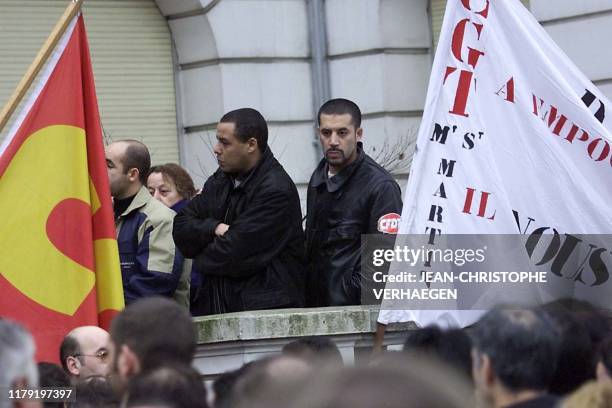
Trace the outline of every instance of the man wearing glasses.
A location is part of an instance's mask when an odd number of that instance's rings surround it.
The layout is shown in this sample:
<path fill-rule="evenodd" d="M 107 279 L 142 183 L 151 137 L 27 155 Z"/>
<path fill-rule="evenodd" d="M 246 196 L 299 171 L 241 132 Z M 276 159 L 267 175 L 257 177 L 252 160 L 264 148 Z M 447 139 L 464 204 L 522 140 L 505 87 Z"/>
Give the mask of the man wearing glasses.
<path fill-rule="evenodd" d="M 66 373 L 71 376 L 73 380 L 81 381 L 91 377 L 106 377 L 110 370 L 107 345 L 109 340 L 109 335 L 107 331 L 95 326 L 83 326 L 74 329 L 66 335 L 60 347 L 60 358 L 62 366 Z"/>

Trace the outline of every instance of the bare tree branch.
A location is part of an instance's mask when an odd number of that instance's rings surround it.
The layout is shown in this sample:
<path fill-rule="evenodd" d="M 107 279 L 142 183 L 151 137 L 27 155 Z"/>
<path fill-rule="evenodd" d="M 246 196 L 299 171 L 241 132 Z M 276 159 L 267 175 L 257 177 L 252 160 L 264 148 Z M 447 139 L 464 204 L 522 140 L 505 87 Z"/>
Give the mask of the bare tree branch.
<path fill-rule="evenodd" d="M 388 137 L 380 148 L 372 147 L 370 155 L 373 159 L 389 172 L 394 175 L 406 174 L 408 171 L 412 162 L 412 158 L 409 154 L 412 146 L 415 142 L 414 137 L 415 133 L 414 129 L 411 129 L 404 134 L 400 135 L 396 142 L 390 145 Z"/>

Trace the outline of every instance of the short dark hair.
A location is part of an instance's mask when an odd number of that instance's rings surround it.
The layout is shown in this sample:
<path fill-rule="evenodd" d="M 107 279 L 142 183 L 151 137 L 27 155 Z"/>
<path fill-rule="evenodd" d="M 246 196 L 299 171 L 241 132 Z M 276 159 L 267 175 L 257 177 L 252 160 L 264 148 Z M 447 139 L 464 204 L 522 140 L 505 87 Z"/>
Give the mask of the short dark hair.
<path fill-rule="evenodd" d="M 64 337 L 64 338 L 60 346 L 59 354 L 60 360 L 62 367 L 67 374 L 69 371 L 66 362 L 67 358 L 71 356 L 77 356 L 81 354 L 80 346 L 76 338 L 73 335 L 69 334 Z"/>
<path fill-rule="evenodd" d="M 471 331 L 474 348 L 480 353 L 488 356 L 496 376 L 505 387 L 514 392 L 524 390 L 546 390 L 552 380 L 557 359 L 558 344 L 556 331 L 546 316 L 539 310 L 516 310 L 493 309 L 484 315 Z"/>
<path fill-rule="evenodd" d="M 182 198 L 190 200 L 197 193 L 192 179 L 188 172 L 179 165 L 174 163 L 165 163 L 167 164 L 157 165 L 150 168 L 147 178 L 153 173 L 160 173 L 165 180 L 170 179 L 171 182 L 175 184 L 177 191 Z"/>
<path fill-rule="evenodd" d="M 70 380 L 66 373 L 62 369 L 61 367 L 56 364 L 48 362 L 38 362 L 39 384 L 40 387 L 61 387 L 70 385 Z"/>
<path fill-rule="evenodd" d="M 112 386 L 110 381 L 103 377 L 96 376 L 94 377 L 90 377 L 83 381 L 79 381 L 76 385 L 76 400 L 71 406 L 74 408 L 111 408 L 119 406 L 119 399 Z"/>
<path fill-rule="evenodd" d="M 347 99 L 339 98 L 329 100 L 322 105 L 319 110 L 317 115 L 318 123 L 319 127 L 321 123 L 321 114 L 335 115 L 350 114 L 352 121 L 352 123 L 357 130 L 361 125 L 361 112 L 358 106 L 353 102 Z"/>
<path fill-rule="evenodd" d="M 326 337 L 316 336 L 308 336 L 286 344 L 282 349 L 282 354 L 305 359 L 305 360 L 310 361 L 317 359 L 321 359 L 330 362 L 343 363 L 342 357 L 335 343 L 330 339 Z"/>
<path fill-rule="evenodd" d="M 228 112 L 221 118 L 220 123 L 233 123 L 235 126 L 235 135 L 242 143 L 246 143 L 251 138 L 255 138 L 258 143 L 259 150 L 263 153 L 266 149 L 268 144 L 268 129 L 267 124 L 263 116 L 257 110 L 250 108 L 242 108 Z"/>
<path fill-rule="evenodd" d="M 125 344 L 136 354 L 140 361 L 142 371 L 156 368 L 168 362 L 190 365 L 194 356 L 196 345 L 196 334 L 189 311 L 171 299 L 155 296 L 137 300 L 129 305 L 112 320 L 110 335 L 117 351 Z"/>
<path fill-rule="evenodd" d="M 423 355 L 436 359 L 440 362 L 452 366 L 460 372 L 466 375 L 467 378 L 471 378 L 471 342 L 469 337 L 462 329 L 451 329 L 443 330 L 436 326 L 431 326 L 419 329 L 410 333 L 404 344 L 403 351 L 408 354 Z"/>
<path fill-rule="evenodd" d="M 146 181 L 151 164 L 150 154 L 146 145 L 139 141 L 131 139 L 117 141 L 128 144 L 127 145 L 124 156 L 121 160 L 124 170 L 125 175 L 130 169 L 135 168 L 139 170 L 139 179 L 142 184 L 146 186 Z"/>
<path fill-rule="evenodd" d="M 570 312 L 577 320 L 583 324 L 589 335 L 593 348 L 596 348 L 598 344 L 610 334 L 611 328 L 609 318 L 604 314 L 602 310 L 598 309 L 592 304 L 584 300 L 572 298 L 562 298 L 547 304 L 548 308 L 564 308 Z"/>
<path fill-rule="evenodd" d="M 215 408 L 230 408 L 232 407 L 231 403 L 232 393 L 235 386 L 238 381 L 253 369 L 257 360 L 243 364 L 240 368 L 222 373 L 213 383 L 213 389 L 215 397 Z"/>
<path fill-rule="evenodd" d="M 61 367 L 56 364 L 47 362 L 38 362 L 39 383 L 39 387 L 44 388 L 50 387 L 63 388 L 69 387 L 71 383 L 67 374 Z M 64 407 L 64 402 L 43 401 L 43 408 L 60 408 Z"/>
<path fill-rule="evenodd" d="M 559 354 L 553 377 L 549 387 L 549 392 L 558 395 L 566 395 L 576 390 L 584 383 L 595 378 L 596 368 L 596 346 L 592 344 L 588 331 L 583 322 L 578 319 L 575 314 L 566 308 L 563 303 L 553 302 L 541 306 L 542 311 L 548 316 L 557 332 L 557 336 L 559 343 Z"/>
<path fill-rule="evenodd" d="M 197 372 L 194 368 L 186 365 L 174 365 L 161 367 L 147 373 L 134 377 L 128 386 L 126 403 L 125 407 L 140 406 L 161 406 L 173 408 L 207 408 L 206 389 Z"/>

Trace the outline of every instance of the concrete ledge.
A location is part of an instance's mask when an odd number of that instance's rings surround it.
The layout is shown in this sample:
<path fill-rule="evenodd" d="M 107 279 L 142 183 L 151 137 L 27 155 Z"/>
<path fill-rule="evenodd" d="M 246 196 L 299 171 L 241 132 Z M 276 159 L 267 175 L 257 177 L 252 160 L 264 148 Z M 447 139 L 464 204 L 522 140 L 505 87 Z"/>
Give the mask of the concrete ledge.
<path fill-rule="evenodd" d="M 194 366 L 205 380 L 212 380 L 224 372 L 236 369 L 248 362 L 280 353 L 284 345 L 301 337 L 310 336 L 321 336 L 329 338 L 336 344 L 345 363 L 351 365 L 369 361 L 374 340 L 379 310 L 377 306 L 350 306 L 343 307 L 288 309 L 243 312 L 194 318 L 194 323 L 197 331 L 198 345 L 194 361 Z M 393 350 L 400 350 L 408 332 L 416 327 L 413 323 L 388 325 L 383 347 Z"/>
<path fill-rule="evenodd" d="M 200 317 L 194 319 L 198 336 L 198 344 L 205 344 L 236 341 L 248 341 L 252 340 L 290 338 L 309 336 L 332 336 L 347 334 L 370 334 L 376 332 L 376 322 L 379 310 L 377 306 L 349 306 L 342 307 L 287 309 L 242 312 Z M 413 322 L 408 323 L 389 325 L 386 332 L 406 331 L 416 328 Z"/>

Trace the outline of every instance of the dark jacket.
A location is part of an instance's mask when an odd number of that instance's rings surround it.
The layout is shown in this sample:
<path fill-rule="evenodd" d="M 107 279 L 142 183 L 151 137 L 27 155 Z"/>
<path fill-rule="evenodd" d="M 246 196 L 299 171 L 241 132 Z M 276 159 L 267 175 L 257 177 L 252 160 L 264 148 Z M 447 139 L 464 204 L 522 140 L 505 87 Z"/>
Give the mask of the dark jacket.
<path fill-rule="evenodd" d="M 261 159 L 239 186 L 235 187 L 231 177 L 219 169 L 206 181 L 202 193 L 194 198 L 175 218 L 173 236 L 177 246 L 186 257 L 194 258 L 194 267 L 204 274 L 202 290 L 199 297 L 200 303 L 196 308 L 199 314 L 211 314 L 251 310 L 302 306 L 304 289 L 303 236 L 300 204 L 296 186 L 268 148 L 263 154 Z M 231 225 L 223 237 L 216 237 L 214 233 L 216 226 L 221 222 Z"/>
<path fill-rule="evenodd" d="M 378 234 L 378 221 L 382 216 L 392 213 L 400 214 L 402 210 L 401 191 L 397 183 L 389 173 L 363 152 L 358 142 L 358 159 L 331 178 L 327 177 L 328 168 L 325 159 L 321 161 L 312 176 L 308 188 L 307 199 L 306 254 L 309 263 L 306 288 L 307 306 L 316 306 L 354 305 L 360 303 L 361 273 L 361 234 Z"/>

